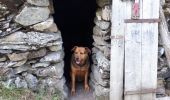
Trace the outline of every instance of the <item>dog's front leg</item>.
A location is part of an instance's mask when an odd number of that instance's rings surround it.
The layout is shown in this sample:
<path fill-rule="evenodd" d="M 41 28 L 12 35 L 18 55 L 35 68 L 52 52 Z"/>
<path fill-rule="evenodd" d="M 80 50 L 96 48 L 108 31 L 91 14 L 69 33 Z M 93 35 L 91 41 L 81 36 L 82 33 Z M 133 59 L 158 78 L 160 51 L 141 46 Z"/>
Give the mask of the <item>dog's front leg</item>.
<path fill-rule="evenodd" d="M 89 91 L 90 87 L 89 89 L 88 80 L 88 73 L 89 75 L 88 70 L 85 74 L 85 75 L 84 85 L 85 91 Z"/>
<path fill-rule="evenodd" d="M 72 82 L 71 95 L 75 95 L 75 74 L 73 73 L 71 74 Z"/>

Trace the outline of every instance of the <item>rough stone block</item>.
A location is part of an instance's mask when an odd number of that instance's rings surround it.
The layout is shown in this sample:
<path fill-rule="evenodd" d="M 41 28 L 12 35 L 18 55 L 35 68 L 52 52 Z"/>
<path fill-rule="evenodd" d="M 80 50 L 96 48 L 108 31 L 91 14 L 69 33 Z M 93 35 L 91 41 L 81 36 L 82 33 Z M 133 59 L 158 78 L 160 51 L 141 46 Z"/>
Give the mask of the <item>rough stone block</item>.
<path fill-rule="evenodd" d="M 14 69 L 14 73 L 17 74 L 27 71 L 32 67 L 29 65 L 23 65 L 15 68 Z"/>
<path fill-rule="evenodd" d="M 100 29 L 105 30 L 109 29 L 110 25 L 110 22 L 109 22 L 102 20 L 97 20 L 97 18 L 95 18 L 94 21 L 95 23 Z"/>
<path fill-rule="evenodd" d="M 103 6 L 111 4 L 111 0 L 98 0 L 96 1 L 99 7 L 103 7 Z"/>
<path fill-rule="evenodd" d="M 8 58 L 12 61 L 18 61 L 27 59 L 29 52 L 24 52 L 26 53 L 16 53 L 8 54 Z"/>
<path fill-rule="evenodd" d="M 37 88 L 38 82 L 37 78 L 33 75 L 31 74 L 27 74 L 25 77 L 25 79 L 28 85 L 28 89 L 29 88 L 33 90 L 36 90 Z"/>
<path fill-rule="evenodd" d="M 27 2 L 33 5 L 40 6 L 49 6 L 49 0 L 27 0 Z"/>
<path fill-rule="evenodd" d="M 40 22 L 44 21 L 49 17 L 50 11 L 48 7 L 39 7 L 29 6 L 25 6 L 21 11 L 15 18 L 14 20 L 16 20 L 14 21 L 24 26 L 29 26 Z"/>
<path fill-rule="evenodd" d="M 50 46 L 49 49 L 51 51 L 57 51 L 62 50 L 62 45 L 53 45 L 55 46 Z"/>
<path fill-rule="evenodd" d="M 53 26 L 54 22 L 54 20 L 52 16 L 51 15 L 48 19 L 40 23 L 36 24 L 30 27 L 32 28 L 39 31 L 43 31 L 43 33 L 46 29 L 47 30 Z M 55 32 L 59 31 L 58 30 L 57 25 L 56 28 Z M 50 32 L 51 32 L 51 31 L 50 30 Z M 53 32 L 54 32 L 54 31 L 53 30 Z"/>
<path fill-rule="evenodd" d="M 36 69 L 36 70 L 35 74 L 40 77 L 52 77 L 61 78 L 63 76 L 64 70 L 64 62 L 60 62 L 62 63 L 58 63 L 50 66 L 46 68 L 40 68 Z"/>
<path fill-rule="evenodd" d="M 32 68 L 45 68 L 49 66 L 51 64 L 48 62 L 39 62 L 41 63 L 36 63 L 32 65 Z"/>
<path fill-rule="evenodd" d="M 102 75 L 99 71 L 100 70 L 96 68 L 98 67 L 93 65 L 91 69 L 92 69 L 91 77 L 92 76 L 94 76 L 94 78 L 98 84 L 102 85 L 104 87 L 109 87 L 110 85 L 110 84 L 109 81 L 110 83 L 109 79 L 104 79 L 103 80 Z"/>
<path fill-rule="evenodd" d="M 28 88 L 27 82 L 23 79 L 22 79 L 19 77 L 17 77 L 15 81 L 15 84 L 17 88 Z"/>
<path fill-rule="evenodd" d="M 56 52 L 51 52 L 47 54 L 47 55 L 40 59 L 40 62 L 59 62 L 63 60 L 64 56 L 64 52 L 62 51 L 58 51 Z"/>
<path fill-rule="evenodd" d="M 62 44 L 61 39 L 61 34 L 60 32 L 56 33 L 45 33 L 35 32 L 31 31 L 33 32 L 22 33 L 24 32 L 16 32 L 5 37 L 1 39 L 0 40 L 0 49 L 5 50 L 3 49 L 12 50 L 10 49 L 15 50 L 23 50 L 21 51 L 34 50 L 41 48 L 39 47 L 44 47 L 49 46 Z"/>
<path fill-rule="evenodd" d="M 29 61 L 31 59 L 37 58 L 45 56 L 47 52 L 46 48 L 41 48 L 43 49 L 39 49 L 38 51 L 30 51 L 29 55 L 28 56 Z"/>
<path fill-rule="evenodd" d="M 110 21 L 111 19 L 111 13 L 112 15 L 111 11 L 112 13 L 111 8 L 111 6 L 109 5 L 105 6 L 102 8 L 102 19 L 106 21 Z"/>
<path fill-rule="evenodd" d="M 100 27 L 96 26 L 93 28 L 93 34 L 97 36 L 102 36 L 102 37 L 110 35 L 110 29 L 104 30 L 103 31 Z"/>
<path fill-rule="evenodd" d="M 6 61 L 7 59 L 7 57 L 3 55 L 0 55 L 0 62 Z"/>

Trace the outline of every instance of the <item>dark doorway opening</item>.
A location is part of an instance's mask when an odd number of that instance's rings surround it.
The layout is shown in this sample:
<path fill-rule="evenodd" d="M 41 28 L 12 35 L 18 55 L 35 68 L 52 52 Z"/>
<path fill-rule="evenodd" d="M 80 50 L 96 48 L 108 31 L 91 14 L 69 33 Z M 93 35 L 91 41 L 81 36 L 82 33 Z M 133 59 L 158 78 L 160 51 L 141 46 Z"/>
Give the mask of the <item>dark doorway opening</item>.
<path fill-rule="evenodd" d="M 85 46 L 90 48 L 91 50 L 93 41 L 92 36 L 93 32 L 92 32 L 94 25 L 93 21 L 94 21 L 95 14 L 97 6 L 96 5 L 96 0 L 53 0 L 54 10 L 55 10 L 54 17 L 55 22 L 61 32 L 63 40 L 63 43 L 65 55 L 64 62 L 65 60 L 64 75 L 65 76 L 67 81 L 70 81 L 70 65 L 71 53 L 71 49 L 75 46 Z"/>

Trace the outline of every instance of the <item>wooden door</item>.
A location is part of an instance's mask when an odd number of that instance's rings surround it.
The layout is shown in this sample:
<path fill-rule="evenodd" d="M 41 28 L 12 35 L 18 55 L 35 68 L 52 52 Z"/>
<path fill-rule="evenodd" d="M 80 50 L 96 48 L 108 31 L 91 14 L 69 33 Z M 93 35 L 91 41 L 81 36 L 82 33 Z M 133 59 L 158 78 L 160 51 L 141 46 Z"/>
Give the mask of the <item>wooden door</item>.
<path fill-rule="evenodd" d="M 133 2 L 130 0 L 123 1 L 121 0 L 113 0 L 112 3 L 112 14 L 111 47 L 111 64 L 110 75 L 111 73 L 110 80 L 110 100 L 155 100 L 155 92 L 157 85 L 157 60 L 158 38 L 158 23 L 156 19 L 159 19 L 159 0 L 139 0 L 140 11 L 139 14 L 139 19 L 132 20 L 131 18 L 132 14 L 132 8 Z"/>
<path fill-rule="evenodd" d="M 157 81 L 157 64 L 158 34 L 158 22 L 154 21 L 154 19 L 158 19 L 159 17 L 159 0 L 140 0 L 139 5 L 140 3 L 140 15 L 139 19 L 134 21 L 135 22 L 129 20 L 129 23 L 126 23 L 125 34 L 125 63 L 124 86 L 124 99 L 127 100 L 155 100 L 156 96 L 155 91 L 156 93 Z"/>

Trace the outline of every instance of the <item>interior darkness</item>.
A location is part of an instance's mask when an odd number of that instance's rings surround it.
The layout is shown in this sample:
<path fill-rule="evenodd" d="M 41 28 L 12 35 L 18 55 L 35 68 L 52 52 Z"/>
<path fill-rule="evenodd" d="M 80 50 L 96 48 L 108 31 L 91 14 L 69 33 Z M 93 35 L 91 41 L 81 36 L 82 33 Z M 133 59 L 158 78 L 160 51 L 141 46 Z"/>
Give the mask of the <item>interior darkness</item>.
<path fill-rule="evenodd" d="M 93 21 L 94 21 L 95 14 L 96 10 L 96 0 L 53 0 L 53 2 L 55 13 L 53 16 L 54 16 L 55 23 L 56 23 L 58 27 L 61 32 L 63 40 L 63 43 L 65 54 L 64 62 L 65 60 L 64 74 L 66 78 L 67 81 L 70 81 L 70 65 L 71 53 L 72 55 L 71 49 L 75 46 L 85 46 L 90 48 L 91 50 L 93 41 L 92 36 L 92 32 L 94 25 Z"/>

